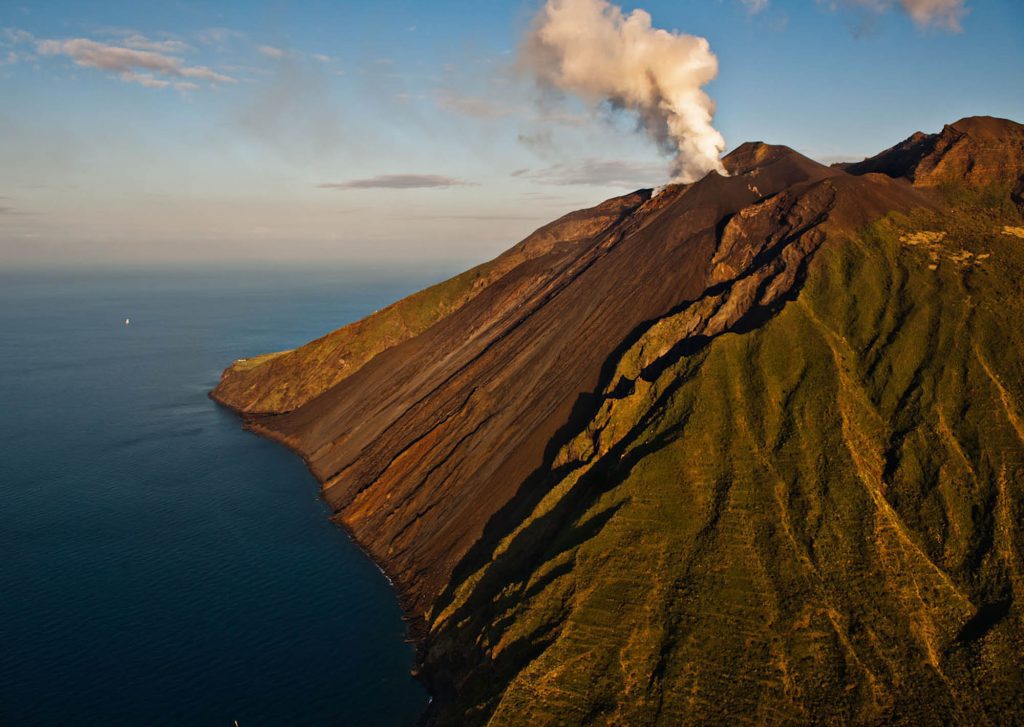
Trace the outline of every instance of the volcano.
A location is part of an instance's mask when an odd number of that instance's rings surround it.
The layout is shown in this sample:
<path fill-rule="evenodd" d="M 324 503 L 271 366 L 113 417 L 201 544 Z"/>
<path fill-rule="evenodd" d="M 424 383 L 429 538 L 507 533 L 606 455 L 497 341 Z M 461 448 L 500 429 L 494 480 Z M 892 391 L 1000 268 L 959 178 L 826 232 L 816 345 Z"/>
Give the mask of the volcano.
<path fill-rule="evenodd" d="M 824 166 L 786 147 L 747 142 L 723 158 L 728 177 L 712 172 L 696 183 L 634 192 L 551 222 L 496 258 L 294 350 L 239 360 L 226 369 L 212 397 L 243 416 L 246 428 L 287 445 L 307 461 L 338 521 L 393 579 L 419 646 L 419 673 L 435 696 L 427 719 L 436 724 L 549 724 L 818 723 L 1006 724 L 1024 720 L 1024 232 L 1024 125 L 978 116 L 909 139 L 861 163 Z"/>

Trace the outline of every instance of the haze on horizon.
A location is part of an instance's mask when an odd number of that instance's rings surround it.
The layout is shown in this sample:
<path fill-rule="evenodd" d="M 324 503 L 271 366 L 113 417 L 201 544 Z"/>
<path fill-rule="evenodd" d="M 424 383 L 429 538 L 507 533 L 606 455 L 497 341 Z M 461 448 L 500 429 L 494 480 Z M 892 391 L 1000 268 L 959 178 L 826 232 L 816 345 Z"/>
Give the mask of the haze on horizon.
<path fill-rule="evenodd" d="M 716 150 L 754 139 L 789 145 L 822 162 L 863 158 L 918 130 L 934 131 L 962 116 L 984 114 L 1024 120 L 1024 6 L 1014 0 L 711 0 L 688 4 L 660 0 L 610 7 L 601 0 L 497 3 L 366 3 L 183 2 L 156 9 L 130 3 L 14 2 L 0 9 L 0 269 L 25 267 L 286 262 L 485 260 L 556 216 L 629 190 L 668 182 L 672 170 L 713 168 Z M 585 76 L 551 71 L 551 59 L 581 58 L 588 65 L 602 45 L 574 47 L 537 34 L 551 6 L 592 20 L 603 42 L 638 28 L 667 45 L 638 68 L 667 73 L 691 105 L 672 106 L 632 83 L 633 59 Z M 701 76 L 678 78 L 678 58 L 700 59 Z M 705 135 L 698 152 L 684 149 L 695 133 Z"/>

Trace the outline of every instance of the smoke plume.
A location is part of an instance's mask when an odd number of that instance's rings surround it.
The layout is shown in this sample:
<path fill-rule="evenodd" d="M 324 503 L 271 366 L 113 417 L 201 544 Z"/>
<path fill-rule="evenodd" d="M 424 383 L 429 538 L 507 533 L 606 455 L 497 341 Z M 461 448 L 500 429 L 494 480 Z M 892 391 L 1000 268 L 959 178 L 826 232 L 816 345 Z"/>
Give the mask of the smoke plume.
<path fill-rule="evenodd" d="M 541 85 L 574 94 L 593 107 L 605 105 L 635 113 L 643 129 L 666 152 L 674 155 L 673 174 L 681 182 L 695 181 L 713 169 L 725 174 L 719 158 L 726 145 L 722 136 L 713 126 L 714 103 L 701 88 L 717 75 L 717 59 L 704 38 L 653 28 L 650 14 L 638 8 L 627 15 L 620 8 L 603 0 L 548 0 L 537 15 L 521 49 L 521 63 Z"/>

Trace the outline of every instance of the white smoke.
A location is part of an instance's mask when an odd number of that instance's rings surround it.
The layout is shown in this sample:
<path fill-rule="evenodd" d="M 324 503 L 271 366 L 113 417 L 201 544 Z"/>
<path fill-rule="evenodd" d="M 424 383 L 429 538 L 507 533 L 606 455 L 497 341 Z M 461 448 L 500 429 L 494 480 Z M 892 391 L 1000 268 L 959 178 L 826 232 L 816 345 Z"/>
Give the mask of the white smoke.
<path fill-rule="evenodd" d="M 726 147 L 723 137 L 713 126 L 714 103 L 701 88 L 717 76 L 717 59 L 704 38 L 653 28 L 650 14 L 638 8 L 627 15 L 618 7 L 603 0 L 548 0 L 537 15 L 521 49 L 521 63 L 541 84 L 574 94 L 593 107 L 605 104 L 635 112 L 643 128 L 665 151 L 675 156 L 672 172 L 678 181 L 693 182 L 712 170 L 725 173 L 719 157 Z"/>

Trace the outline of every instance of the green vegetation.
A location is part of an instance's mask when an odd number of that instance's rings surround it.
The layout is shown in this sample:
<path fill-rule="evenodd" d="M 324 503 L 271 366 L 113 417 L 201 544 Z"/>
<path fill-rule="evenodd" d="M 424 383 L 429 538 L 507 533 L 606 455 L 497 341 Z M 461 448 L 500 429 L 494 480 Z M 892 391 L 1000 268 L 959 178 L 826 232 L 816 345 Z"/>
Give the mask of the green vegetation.
<path fill-rule="evenodd" d="M 237 361 L 227 370 L 214 393 L 218 400 L 246 413 L 277 413 L 294 409 L 322 393 L 359 369 L 380 352 L 417 335 L 464 304 L 505 268 L 499 259 L 472 269 L 401 300 L 361 320 L 337 330 L 294 350 L 262 355 Z"/>
<path fill-rule="evenodd" d="M 800 295 L 760 327 L 673 348 L 688 332 L 686 314 L 663 319 L 619 357 L 591 422 L 564 440 L 541 484 L 543 497 L 514 529 L 490 537 L 491 550 L 454 581 L 433 612 L 425 672 L 438 684 L 460 675 L 439 722 L 509 724 L 847 723 L 996 724 L 1024 716 L 1024 486 L 1024 242 L 1001 231 L 1024 221 L 1003 188 L 949 187 L 949 211 L 888 215 L 855 236 L 835 227 L 811 261 Z"/>

